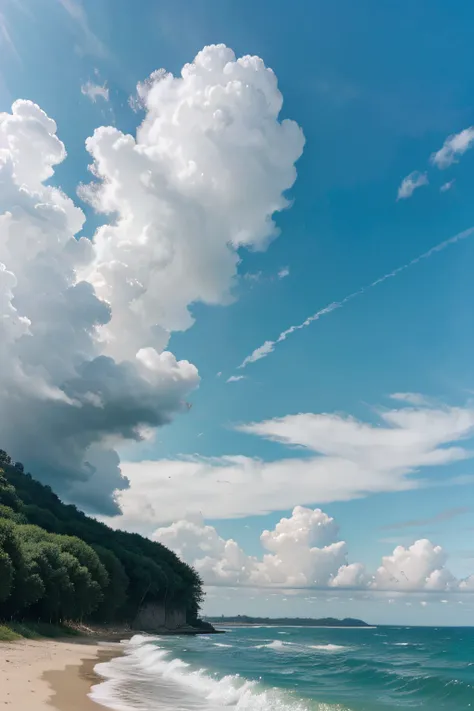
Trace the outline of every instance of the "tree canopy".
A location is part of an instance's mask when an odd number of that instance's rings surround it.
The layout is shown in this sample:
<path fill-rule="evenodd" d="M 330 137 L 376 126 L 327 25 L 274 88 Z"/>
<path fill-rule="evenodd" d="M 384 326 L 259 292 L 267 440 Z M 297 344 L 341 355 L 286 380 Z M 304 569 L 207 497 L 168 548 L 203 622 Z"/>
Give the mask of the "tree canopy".
<path fill-rule="evenodd" d="M 189 624 L 196 623 L 203 595 L 201 579 L 195 571 L 164 546 L 136 534 L 113 530 L 78 510 L 75 506 L 62 503 L 49 487 L 34 480 L 21 463 L 14 463 L 5 451 L 0 450 L 0 619 L 31 619 L 55 622 L 66 620 L 91 620 L 102 623 L 133 621 L 141 606 L 150 603 L 163 603 L 169 608 L 185 608 Z"/>

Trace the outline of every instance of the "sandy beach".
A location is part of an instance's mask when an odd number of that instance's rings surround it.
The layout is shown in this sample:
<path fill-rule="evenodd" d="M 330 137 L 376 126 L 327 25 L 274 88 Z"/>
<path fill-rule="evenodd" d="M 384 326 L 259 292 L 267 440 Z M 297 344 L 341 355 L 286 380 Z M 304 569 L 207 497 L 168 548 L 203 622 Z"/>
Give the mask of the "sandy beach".
<path fill-rule="evenodd" d="M 61 711 L 90 711 L 102 708 L 89 699 L 87 695 L 96 678 L 92 670 L 98 661 L 104 661 L 120 654 L 120 650 L 116 645 L 98 644 L 96 640 L 89 642 L 85 638 L 77 641 L 37 640 L 25 640 L 9 643 L 0 643 L 0 708 L 7 708 L 13 711 L 43 711 L 55 708 Z"/>

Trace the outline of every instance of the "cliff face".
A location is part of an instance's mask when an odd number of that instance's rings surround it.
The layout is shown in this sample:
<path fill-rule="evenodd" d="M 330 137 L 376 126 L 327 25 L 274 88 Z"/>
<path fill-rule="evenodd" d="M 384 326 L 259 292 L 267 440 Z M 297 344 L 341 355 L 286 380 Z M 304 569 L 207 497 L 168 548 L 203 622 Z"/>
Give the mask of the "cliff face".
<path fill-rule="evenodd" d="M 133 623 L 133 628 L 139 630 L 152 632 L 163 630 L 175 631 L 186 626 L 186 612 L 184 608 L 165 608 L 164 604 L 152 603 L 148 603 L 141 608 Z"/>

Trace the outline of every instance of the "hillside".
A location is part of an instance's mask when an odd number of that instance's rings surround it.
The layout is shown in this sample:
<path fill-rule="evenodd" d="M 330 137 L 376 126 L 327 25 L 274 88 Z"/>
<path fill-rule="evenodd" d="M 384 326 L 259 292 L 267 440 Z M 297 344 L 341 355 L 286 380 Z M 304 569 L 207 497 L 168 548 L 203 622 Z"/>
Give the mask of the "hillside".
<path fill-rule="evenodd" d="M 24 471 L 20 463 L 14 464 L 4 451 L 0 449 L 0 620 L 29 619 L 56 622 L 64 620 L 88 620 L 100 623 L 122 622 L 131 624 L 142 607 L 155 603 L 169 610 L 183 610 L 189 624 L 198 624 L 198 614 L 203 595 L 201 579 L 195 571 L 164 546 L 136 534 L 113 530 L 86 515 L 73 506 L 62 503 L 49 487 L 41 484 Z"/>

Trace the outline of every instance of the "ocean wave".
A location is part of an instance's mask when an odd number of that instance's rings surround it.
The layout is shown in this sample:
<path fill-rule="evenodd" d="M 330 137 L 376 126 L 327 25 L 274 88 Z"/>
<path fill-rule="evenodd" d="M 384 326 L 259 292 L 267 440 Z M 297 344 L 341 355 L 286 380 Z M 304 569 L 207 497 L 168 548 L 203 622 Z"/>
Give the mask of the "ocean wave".
<path fill-rule="evenodd" d="M 233 646 L 234 645 L 222 643 L 212 643 L 217 647 L 228 648 L 232 648 Z"/>
<path fill-rule="evenodd" d="M 156 685 L 156 694 L 153 698 L 153 709 L 173 708 L 168 700 L 164 706 L 161 684 L 175 684 L 177 690 L 188 696 L 188 705 L 176 704 L 177 708 L 199 709 L 217 711 L 224 708 L 249 711 L 308 711 L 315 709 L 319 711 L 344 711 L 343 707 L 318 703 L 316 707 L 302 700 L 295 700 L 288 694 L 281 690 L 265 688 L 258 682 L 249 680 L 237 675 L 228 675 L 221 678 L 211 675 L 204 669 L 192 669 L 190 665 L 178 658 L 171 658 L 168 651 L 160 648 L 156 641 L 151 643 L 149 637 L 135 636 L 125 647 L 124 656 L 95 666 L 95 670 L 105 681 L 93 687 L 89 695 L 95 702 L 120 711 L 132 711 L 151 707 L 144 705 L 138 694 L 138 690 L 142 689 L 144 682 Z M 137 690 L 136 699 L 130 689 L 133 681 Z"/>
<path fill-rule="evenodd" d="M 310 649 L 325 652 L 343 652 L 352 648 L 346 646 L 328 643 L 326 644 L 320 644 L 312 645 L 300 644 L 278 640 L 274 640 L 266 643 L 254 646 L 254 649 L 262 649 L 266 648 L 281 651 L 290 651 L 293 653 L 306 652 Z"/>
<path fill-rule="evenodd" d="M 254 646 L 255 649 L 261 649 L 266 648 L 273 649 L 277 649 L 279 650 L 285 647 L 287 647 L 291 645 L 292 644 L 288 642 L 284 642 L 280 640 L 275 640 L 270 642 Z"/>

